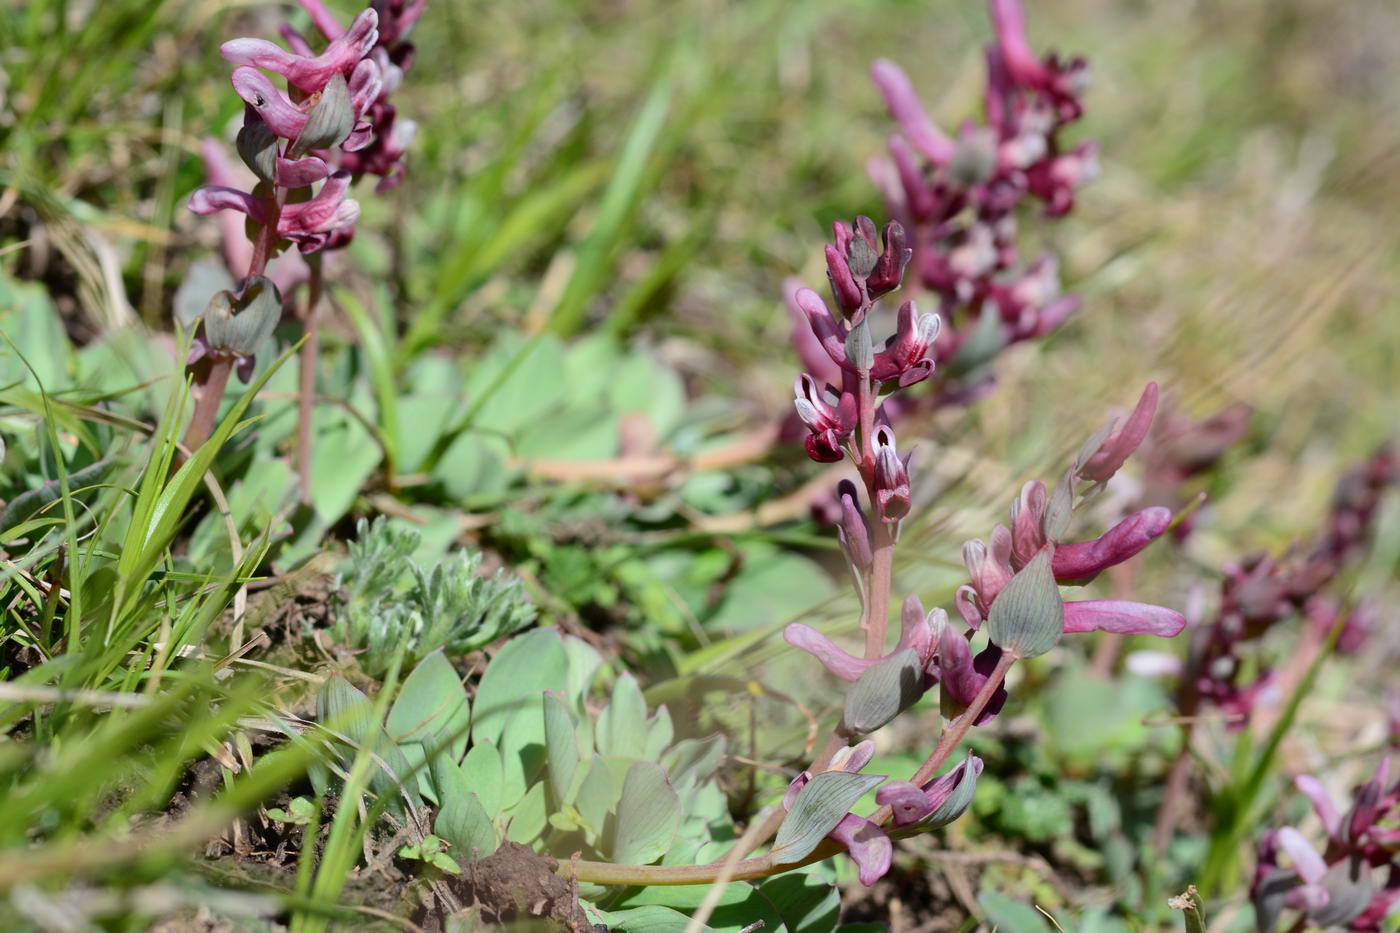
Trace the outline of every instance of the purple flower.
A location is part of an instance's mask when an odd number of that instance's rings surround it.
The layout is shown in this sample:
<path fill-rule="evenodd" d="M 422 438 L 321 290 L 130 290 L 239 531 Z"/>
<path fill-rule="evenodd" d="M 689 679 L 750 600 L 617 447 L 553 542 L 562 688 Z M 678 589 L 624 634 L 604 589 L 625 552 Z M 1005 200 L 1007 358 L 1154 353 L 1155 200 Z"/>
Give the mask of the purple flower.
<path fill-rule="evenodd" d="M 857 425 L 856 396 L 848 389 L 837 394 L 833 388 L 821 389 L 812 377 L 804 373 L 798 376 L 794 385 L 794 407 L 799 418 L 807 427 L 810 433 L 803 441 L 809 457 L 818 462 L 838 462 L 844 457 L 843 446 Z"/>
<path fill-rule="evenodd" d="M 1328 836 L 1324 851 L 1320 854 L 1293 826 L 1268 831 L 1259 843 L 1252 894 L 1262 931 L 1272 929 L 1282 908 L 1303 911 L 1312 922 L 1325 927 L 1343 927 L 1355 931 L 1380 931 L 1382 921 L 1400 900 L 1400 781 L 1389 787 L 1389 758 L 1382 758 L 1373 778 L 1353 790 L 1353 806 L 1343 815 L 1318 779 L 1307 775 L 1296 778 L 1296 788 L 1310 799 Z M 1372 870 L 1388 870 L 1388 880 L 1378 887 L 1373 880 Z"/>
<path fill-rule="evenodd" d="M 920 314 L 913 301 L 901 305 L 897 315 L 896 333 L 887 340 L 885 349 L 876 353 L 871 377 L 882 382 L 897 380 L 900 387 L 907 387 L 926 379 L 932 373 L 935 363 L 930 354 L 940 331 L 941 321 L 937 314 Z"/>
<path fill-rule="evenodd" d="M 934 660 L 942 637 L 947 628 L 947 616 L 944 610 L 937 608 L 925 613 L 916 595 L 911 595 L 904 603 L 901 614 L 901 636 L 893 652 L 883 657 L 871 658 L 858 658 L 841 649 L 827 636 L 802 623 L 790 623 L 784 630 L 784 639 L 790 644 L 815 656 L 835 677 L 848 682 L 856 682 L 865 671 L 893 655 L 909 649 L 915 650 L 919 657 L 921 665 L 928 665 Z"/>
<path fill-rule="evenodd" d="M 346 31 L 333 39 L 321 56 L 309 57 L 287 52 L 272 42 L 255 38 L 241 38 L 228 41 L 221 46 L 221 54 L 231 63 L 259 68 L 282 75 L 293 87 L 310 94 L 321 91 L 333 75 L 339 74 L 348 78 L 359 63 L 364 60 L 379 39 L 378 15 L 374 9 L 365 9 L 359 14 Z"/>
<path fill-rule="evenodd" d="M 894 431 L 887 426 L 881 426 L 874 431 L 875 462 L 874 467 L 876 511 L 883 522 L 897 522 L 908 514 L 911 504 L 909 482 L 908 465 L 912 452 L 901 458 L 897 451 Z"/>
<path fill-rule="evenodd" d="M 1078 471 L 1080 478 L 1098 483 L 1106 483 L 1138 448 L 1146 437 L 1156 412 L 1158 397 L 1158 388 L 1156 382 L 1149 382 L 1132 413 L 1128 417 L 1121 427 L 1105 438 L 1086 459 L 1082 467 Z"/>
<path fill-rule="evenodd" d="M 930 120 L 908 76 L 892 61 L 878 60 L 870 73 L 898 128 L 888 141 L 889 160 L 871 162 L 870 175 L 884 193 L 890 214 L 902 223 L 916 276 L 939 297 L 945 327 L 929 359 L 952 364 L 950 376 L 939 384 L 940 395 L 957 399 L 971 390 L 952 381 L 961 374 L 976 374 L 1009 343 L 1045 336 L 1079 307 L 1078 298 L 1060 294 L 1054 257 L 1043 256 L 1027 268 L 1019 265 L 1018 213 L 1029 198 L 1044 203 L 1046 215 L 1057 218 L 1071 211 L 1077 190 L 1097 175 L 1097 147 L 1090 141 L 1067 148 L 1059 138 L 1060 130 L 1080 116 L 1087 67 L 1081 58 L 1063 63 L 1054 55 L 1037 58 L 1027 41 L 1021 10 L 1015 0 L 991 0 L 991 11 L 998 39 L 987 51 L 986 126 L 967 122 L 953 140 Z M 843 284 L 833 279 L 839 297 Z"/>
<path fill-rule="evenodd" d="M 1051 570 L 1057 582 L 1065 586 L 1086 583 L 1103 570 L 1129 560 L 1166 531 L 1172 519 L 1170 511 L 1160 507 L 1149 508 L 1128 517 L 1097 538 L 1082 542 L 1062 543 L 1060 538 L 1074 508 L 1075 484 L 1083 481 L 1104 482 L 1136 448 L 1150 425 L 1156 397 L 1156 386 L 1150 382 L 1136 410 L 1122 429 L 1095 444 L 1092 440 L 1051 495 L 1038 480 L 1027 483 L 1011 507 L 1009 528 L 999 525 L 993 531 L 990 547 L 975 538 L 964 545 L 963 556 L 971 581 L 957 590 L 954 603 L 969 626 L 975 630 L 989 615 L 994 602 L 1009 580 L 1045 548 L 1052 547 Z M 1145 604 L 1115 600 L 1064 603 L 1064 633 L 1106 631 L 1124 634 L 1149 634 L 1172 638 L 1185 627 L 1185 618 L 1176 611 Z"/>
<path fill-rule="evenodd" d="M 279 238 L 296 242 L 304 253 L 315 252 L 328 244 L 333 236 L 348 231 L 358 219 L 360 208 L 357 201 L 345 198 L 351 177 L 348 172 L 339 171 L 329 177 L 315 196 L 308 200 L 284 206 L 278 216 L 277 231 Z M 190 198 L 189 207 L 196 214 L 207 215 L 222 210 L 235 210 L 245 214 L 258 223 L 265 223 L 267 218 L 267 203 L 239 189 L 217 186 L 206 186 L 197 190 Z"/>
<path fill-rule="evenodd" d="M 921 786 L 905 781 L 889 781 L 877 791 L 876 804 L 890 807 L 895 825 L 904 826 L 925 821 L 934 828 L 948 824 L 959 817 L 971 802 L 976 783 L 984 768 L 984 761 L 969 751 L 967 757 L 948 773 Z"/>

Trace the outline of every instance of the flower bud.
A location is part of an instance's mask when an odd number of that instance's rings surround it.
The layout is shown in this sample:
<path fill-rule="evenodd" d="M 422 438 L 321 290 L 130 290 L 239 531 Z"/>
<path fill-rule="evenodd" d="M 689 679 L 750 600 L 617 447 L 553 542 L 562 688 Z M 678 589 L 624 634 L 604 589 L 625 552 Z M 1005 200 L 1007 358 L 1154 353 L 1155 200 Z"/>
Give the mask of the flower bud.
<path fill-rule="evenodd" d="M 873 565 L 873 555 L 870 528 L 864 512 L 860 507 L 856 487 L 850 480 L 842 480 L 838 488 L 841 511 L 841 520 L 838 531 L 842 545 L 853 565 L 863 573 Z"/>
<path fill-rule="evenodd" d="M 906 247 L 906 238 L 904 228 L 898 222 L 890 221 L 885 226 L 882 232 L 883 249 L 866 280 L 867 293 L 872 300 L 900 287 L 905 268 L 912 257 L 912 249 Z"/>
<path fill-rule="evenodd" d="M 898 521 L 908 514 L 910 507 L 910 494 L 907 458 L 901 459 L 896 449 L 894 432 L 888 426 L 882 426 L 875 431 L 875 480 L 877 507 L 880 518 L 886 522 Z"/>

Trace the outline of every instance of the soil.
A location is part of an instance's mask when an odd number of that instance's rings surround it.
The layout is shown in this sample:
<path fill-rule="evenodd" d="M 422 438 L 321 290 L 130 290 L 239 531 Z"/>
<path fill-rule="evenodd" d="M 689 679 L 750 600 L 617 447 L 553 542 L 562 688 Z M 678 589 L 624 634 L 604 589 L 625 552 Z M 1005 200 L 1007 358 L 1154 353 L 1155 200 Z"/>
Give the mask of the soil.
<path fill-rule="evenodd" d="M 462 874 L 448 878 L 446 884 L 466 909 L 452 917 L 454 929 L 511 924 L 514 929 L 524 922 L 536 921 L 540 929 L 570 931 L 574 933 L 592 933 L 592 926 L 578 901 L 575 887 L 557 873 L 558 863 L 555 859 L 538 855 L 524 845 L 506 841 L 494 855 L 464 865 Z M 448 918 L 430 908 L 414 920 L 430 933 L 441 933 L 447 929 Z"/>

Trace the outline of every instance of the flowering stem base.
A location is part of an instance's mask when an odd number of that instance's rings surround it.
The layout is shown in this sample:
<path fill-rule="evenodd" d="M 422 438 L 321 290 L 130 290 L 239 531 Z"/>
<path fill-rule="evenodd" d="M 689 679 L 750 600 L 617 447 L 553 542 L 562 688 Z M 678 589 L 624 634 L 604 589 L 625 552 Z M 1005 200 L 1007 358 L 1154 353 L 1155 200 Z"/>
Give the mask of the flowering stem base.
<path fill-rule="evenodd" d="M 184 439 L 184 447 L 193 452 L 210 436 L 233 369 L 234 360 L 226 355 L 220 354 L 213 357 L 207 376 L 202 385 L 192 418 Z"/>

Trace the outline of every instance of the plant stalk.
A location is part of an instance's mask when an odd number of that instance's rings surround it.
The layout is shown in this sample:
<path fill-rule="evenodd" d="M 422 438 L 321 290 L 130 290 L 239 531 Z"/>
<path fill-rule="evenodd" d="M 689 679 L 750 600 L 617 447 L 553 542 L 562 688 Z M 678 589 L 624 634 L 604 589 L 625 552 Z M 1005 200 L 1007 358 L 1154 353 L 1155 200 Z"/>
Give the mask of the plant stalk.
<path fill-rule="evenodd" d="M 1009 670 L 1018 657 L 1004 651 L 998 663 L 970 705 L 942 731 L 935 749 L 909 781 L 921 785 L 931 779 L 960 743 L 1002 684 Z M 881 818 L 875 822 L 884 822 Z"/>
<path fill-rule="evenodd" d="M 185 435 L 184 446 L 187 450 L 194 451 L 210 436 L 234 366 L 234 359 L 229 355 L 218 351 L 212 356 L 208 374 L 201 386 L 194 413 Z"/>

